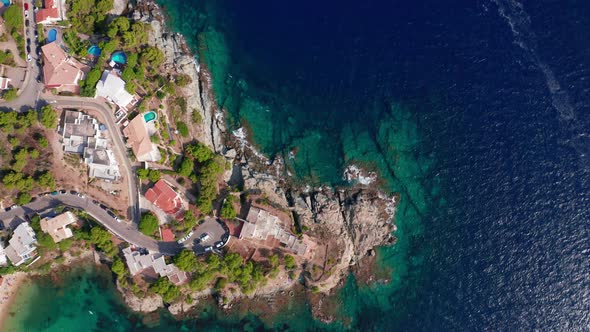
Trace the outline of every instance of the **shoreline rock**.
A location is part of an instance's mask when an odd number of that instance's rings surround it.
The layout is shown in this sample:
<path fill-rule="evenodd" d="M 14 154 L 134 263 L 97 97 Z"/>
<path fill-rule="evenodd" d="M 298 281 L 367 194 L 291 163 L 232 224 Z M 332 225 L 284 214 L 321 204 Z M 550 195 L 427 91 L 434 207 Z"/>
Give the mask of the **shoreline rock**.
<path fill-rule="evenodd" d="M 163 50 L 165 57 L 164 67 L 166 71 L 187 74 L 193 81 L 182 89 L 190 111 L 199 112 L 203 120 L 202 129 L 196 138 L 217 152 L 234 161 L 234 167 L 239 167 L 245 188 L 258 190 L 265 194 L 269 200 L 289 211 L 294 221 L 309 230 L 305 233 L 323 242 L 320 249 L 331 253 L 340 258 L 330 266 L 329 277 L 316 280 L 306 279 L 308 289 L 314 287 L 316 291 L 325 294 L 342 284 L 346 276 L 366 257 L 374 259 L 375 247 L 393 244 L 396 240 L 391 233 L 396 230 L 394 220 L 399 195 L 386 195 L 382 190 L 368 186 L 377 181 L 377 175 L 354 166 L 349 167 L 344 175 L 349 180 L 358 182 L 355 186 L 343 188 L 332 188 L 325 186 L 317 188 L 296 186 L 290 182 L 289 173 L 280 157 L 270 159 L 258 152 L 247 139 L 247 134 L 243 128 L 227 136 L 222 109 L 218 109 L 212 88 L 211 76 L 204 65 L 200 65 L 191 53 L 183 36 L 170 30 L 164 19 L 165 15 L 158 5 L 149 0 L 138 0 L 132 11 L 133 18 L 150 24 L 152 28 L 147 43 Z M 195 306 L 179 302 L 169 306 L 170 313 L 178 316 Z M 157 308 L 164 305 L 150 303 L 143 305 L 124 291 L 124 297 L 129 296 L 132 308 Z M 292 287 L 292 283 L 288 288 L 258 289 L 254 297 L 280 293 Z M 313 308 L 317 306 L 324 296 L 307 296 Z M 241 301 L 245 297 L 241 294 L 233 294 L 230 302 Z M 223 309 L 231 307 L 231 303 L 220 303 Z M 319 315 L 318 310 L 313 310 L 314 314 Z M 330 320 L 328 314 L 323 319 Z"/>

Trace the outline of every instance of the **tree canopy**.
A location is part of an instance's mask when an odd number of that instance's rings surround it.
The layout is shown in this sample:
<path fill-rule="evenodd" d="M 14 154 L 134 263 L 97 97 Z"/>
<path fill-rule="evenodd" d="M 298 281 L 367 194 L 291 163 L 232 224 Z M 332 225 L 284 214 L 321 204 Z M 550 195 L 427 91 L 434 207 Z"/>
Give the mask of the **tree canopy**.
<path fill-rule="evenodd" d="M 193 251 L 187 249 L 183 249 L 180 253 L 175 256 L 173 260 L 175 265 L 180 269 L 184 271 L 191 272 L 196 271 L 199 265 L 199 262 Z"/>
<path fill-rule="evenodd" d="M 139 230 L 144 234 L 149 236 L 153 236 L 157 231 L 159 225 L 157 217 L 152 213 L 151 212 L 147 212 L 147 213 L 142 214 L 139 224 Z"/>
<path fill-rule="evenodd" d="M 49 129 L 53 129 L 57 127 L 57 113 L 56 113 L 51 105 L 46 105 L 41 108 L 41 114 L 40 123 L 45 127 Z"/>

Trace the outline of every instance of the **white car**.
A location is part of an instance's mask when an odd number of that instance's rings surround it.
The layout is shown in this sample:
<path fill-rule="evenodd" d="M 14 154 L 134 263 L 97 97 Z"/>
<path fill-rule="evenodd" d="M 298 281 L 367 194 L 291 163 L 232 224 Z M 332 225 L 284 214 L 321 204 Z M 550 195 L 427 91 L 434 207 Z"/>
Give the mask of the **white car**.
<path fill-rule="evenodd" d="M 32 58 L 30 54 L 28 54 L 27 57 L 27 61 L 30 61 L 28 62 L 32 61 Z"/>
<path fill-rule="evenodd" d="M 26 10 L 25 13 L 25 18 L 28 18 L 29 17 L 28 10 Z"/>
<path fill-rule="evenodd" d="M 185 236 L 176 242 L 179 244 L 181 244 L 189 239 L 193 235 L 193 231 L 190 232 Z"/>

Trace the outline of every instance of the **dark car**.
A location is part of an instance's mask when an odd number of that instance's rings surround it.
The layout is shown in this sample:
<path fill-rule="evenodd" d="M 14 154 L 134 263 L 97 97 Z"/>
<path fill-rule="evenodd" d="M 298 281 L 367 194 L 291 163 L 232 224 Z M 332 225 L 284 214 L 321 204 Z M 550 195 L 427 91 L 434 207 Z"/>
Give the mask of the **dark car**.
<path fill-rule="evenodd" d="M 30 53 L 31 51 L 29 44 L 28 46 L 27 44 L 26 49 L 27 53 Z"/>
<path fill-rule="evenodd" d="M 106 210 L 106 211 L 109 215 L 110 216 L 113 218 L 117 218 L 116 217 L 115 213 L 110 210 Z"/>
<path fill-rule="evenodd" d="M 71 189 L 70 194 L 74 195 L 78 195 L 78 192 L 73 190 L 72 191 Z"/>
<path fill-rule="evenodd" d="M 101 208 L 105 210 L 108 210 L 108 207 L 105 205 L 101 203 L 99 204 L 100 208 Z"/>
<path fill-rule="evenodd" d="M 92 203 L 96 205 L 99 205 L 100 203 L 100 202 L 96 200 L 92 200 Z"/>
<path fill-rule="evenodd" d="M 30 38 L 27 38 L 26 41 L 27 45 L 30 45 L 31 41 Z"/>
<path fill-rule="evenodd" d="M 25 26 L 28 27 L 29 27 L 30 24 L 28 19 L 26 20 L 25 21 Z"/>

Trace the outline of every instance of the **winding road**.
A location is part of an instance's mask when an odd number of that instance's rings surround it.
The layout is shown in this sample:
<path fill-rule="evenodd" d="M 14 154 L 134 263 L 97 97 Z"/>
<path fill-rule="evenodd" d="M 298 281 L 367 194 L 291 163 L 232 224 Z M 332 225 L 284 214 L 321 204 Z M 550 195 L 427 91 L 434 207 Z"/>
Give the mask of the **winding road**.
<path fill-rule="evenodd" d="M 139 199 L 139 188 L 134 173 L 133 167 L 127 156 L 127 149 L 123 141 L 121 132 L 115 122 L 112 109 L 105 102 L 92 98 L 61 96 L 55 96 L 51 94 L 43 94 L 42 97 L 55 107 L 60 108 L 90 109 L 99 112 L 102 116 L 105 127 L 106 126 L 114 144 L 115 152 L 120 163 L 120 168 L 124 174 L 127 182 L 129 195 L 129 212 L 131 219 L 138 223 L 140 218 Z"/>
<path fill-rule="evenodd" d="M 64 205 L 84 211 L 115 235 L 127 242 L 136 246 L 171 256 L 177 254 L 183 247 L 176 242 L 164 242 L 158 241 L 139 232 L 137 228 L 124 222 L 118 222 L 103 209 L 98 205 L 93 203 L 91 198 L 74 195 L 69 194 L 62 194 L 39 197 L 35 201 L 24 206 L 0 213 L 0 220 L 4 221 L 6 226 L 13 227 L 16 225 L 9 226 L 9 222 L 18 217 L 25 220 L 24 215 L 45 211 L 63 204 Z"/>

